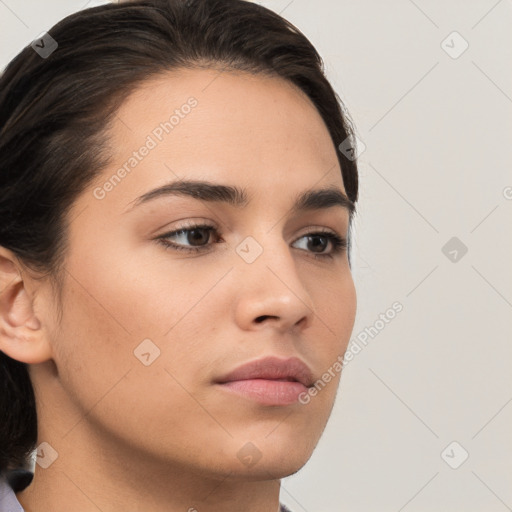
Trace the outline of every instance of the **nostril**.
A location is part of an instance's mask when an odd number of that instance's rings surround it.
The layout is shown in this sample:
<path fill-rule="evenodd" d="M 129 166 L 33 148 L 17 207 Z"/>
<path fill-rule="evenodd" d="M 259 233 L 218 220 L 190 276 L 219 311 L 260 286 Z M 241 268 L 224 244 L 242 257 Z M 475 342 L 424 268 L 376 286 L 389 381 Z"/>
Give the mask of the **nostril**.
<path fill-rule="evenodd" d="M 256 318 L 256 322 L 261 323 L 263 321 L 268 318 L 273 318 L 272 316 L 268 315 L 264 315 L 260 316 Z"/>

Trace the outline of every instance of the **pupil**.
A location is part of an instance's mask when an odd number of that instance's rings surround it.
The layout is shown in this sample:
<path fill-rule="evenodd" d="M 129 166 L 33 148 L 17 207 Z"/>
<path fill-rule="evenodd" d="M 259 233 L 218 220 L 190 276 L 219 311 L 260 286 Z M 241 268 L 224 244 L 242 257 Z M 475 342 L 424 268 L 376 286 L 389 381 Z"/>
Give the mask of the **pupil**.
<path fill-rule="evenodd" d="M 208 236 L 205 237 L 201 235 L 201 232 L 205 233 L 205 229 L 194 229 L 189 232 L 189 240 L 188 240 L 193 246 L 196 241 L 202 242 L 200 241 L 205 238 L 206 238 L 206 242 L 208 240 Z M 201 244 L 195 244 L 198 245 L 203 245 Z"/>
<path fill-rule="evenodd" d="M 307 238 L 309 238 L 309 242 L 313 241 L 311 240 L 315 240 L 318 242 L 318 240 L 322 240 L 323 241 L 318 244 L 318 243 L 312 243 L 313 248 L 321 246 L 320 247 L 322 250 L 325 249 L 326 243 L 327 245 L 327 241 L 325 238 L 318 236 L 311 236 Z"/>

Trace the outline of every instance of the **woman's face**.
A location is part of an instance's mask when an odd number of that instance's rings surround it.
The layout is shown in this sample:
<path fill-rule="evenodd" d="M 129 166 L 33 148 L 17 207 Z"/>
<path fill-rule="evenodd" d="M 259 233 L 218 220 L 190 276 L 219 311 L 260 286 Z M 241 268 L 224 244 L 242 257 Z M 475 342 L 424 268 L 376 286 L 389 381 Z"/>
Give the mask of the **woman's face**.
<path fill-rule="evenodd" d="M 283 361 L 294 356 L 308 366 L 315 382 L 344 354 L 352 330 L 356 308 L 356 295 L 345 248 L 338 251 L 328 235 L 306 236 L 321 231 L 347 238 L 350 212 L 341 203 L 317 201 L 308 208 L 293 208 L 299 195 L 327 188 L 345 192 L 335 147 L 318 112 L 304 94 L 283 79 L 211 70 L 188 70 L 167 74 L 144 84 L 120 107 L 110 133 L 114 162 L 77 200 L 70 214 L 70 236 L 62 295 L 62 319 L 55 308 L 47 311 L 46 326 L 57 373 L 51 383 L 41 377 L 40 364 L 31 368 L 31 377 L 45 404 L 38 404 L 40 439 L 49 441 L 59 452 L 59 443 L 81 446 L 85 439 L 98 449 L 117 449 L 207 475 L 232 473 L 247 478 L 279 478 L 297 471 L 309 459 L 331 412 L 340 375 L 339 371 L 306 405 L 297 399 L 301 384 L 256 380 L 221 385 L 224 377 L 242 364 L 271 356 Z M 225 190 L 187 189 L 184 185 L 193 180 L 244 191 L 233 198 Z M 181 185 L 181 192 L 147 193 L 174 183 Z M 189 231 L 195 225 L 208 226 Z"/>

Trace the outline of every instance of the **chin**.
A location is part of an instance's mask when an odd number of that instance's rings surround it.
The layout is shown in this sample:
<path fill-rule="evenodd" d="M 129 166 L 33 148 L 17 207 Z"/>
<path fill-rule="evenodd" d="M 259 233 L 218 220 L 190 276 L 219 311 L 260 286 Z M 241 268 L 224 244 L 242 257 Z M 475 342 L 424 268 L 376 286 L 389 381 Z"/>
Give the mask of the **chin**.
<path fill-rule="evenodd" d="M 278 480 L 292 475 L 298 472 L 306 464 L 310 457 L 310 455 L 299 460 L 268 461 L 264 463 L 261 461 L 253 467 L 241 469 L 239 465 L 235 470 L 229 472 L 229 479 L 243 481 L 257 481 Z"/>
<path fill-rule="evenodd" d="M 237 463 L 230 468 L 233 478 L 237 479 L 257 481 L 273 479 L 280 479 L 291 475 L 297 472 L 305 465 L 312 455 L 317 440 L 299 438 L 295 436 L 285 439 L 281 436 L 276 436 L 274 440 L 268 439 L 260 441 L 258 445 L 248 442 L 236 450 Z"/>

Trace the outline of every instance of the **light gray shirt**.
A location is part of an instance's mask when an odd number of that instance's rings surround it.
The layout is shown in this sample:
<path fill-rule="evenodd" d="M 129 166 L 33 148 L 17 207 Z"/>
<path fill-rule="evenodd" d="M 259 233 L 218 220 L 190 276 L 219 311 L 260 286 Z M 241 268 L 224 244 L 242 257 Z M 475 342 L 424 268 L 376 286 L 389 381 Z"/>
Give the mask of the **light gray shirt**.
<path fill-rule="evenodd" d="M 17 499 L 13 489 L 9 485 L 5 478 L 0 477 L 0 512 L 24 512 L 24 510 Z"/>

